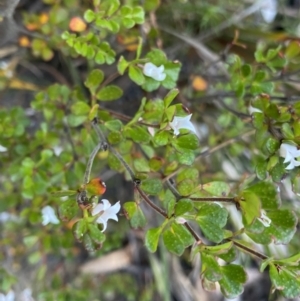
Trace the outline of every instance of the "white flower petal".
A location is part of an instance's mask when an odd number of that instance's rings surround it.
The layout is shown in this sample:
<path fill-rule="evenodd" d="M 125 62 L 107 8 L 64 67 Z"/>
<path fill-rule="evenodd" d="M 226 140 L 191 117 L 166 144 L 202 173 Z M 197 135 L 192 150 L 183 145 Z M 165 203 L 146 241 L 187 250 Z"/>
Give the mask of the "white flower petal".
<path fill-rule="evenodd" d="M 185 117 L 179 117 L 175 116 L 173 119 L 173 121 L 169 123 L 170 127 L 174 130 L 174 135 L 178 135 L 180 129 L 186 129 L 196 133 L 195 127 L 194 126 L 190 120 L 192 115 L 191 113 L 190 115 L 189 115 Z"/>
<path fill-rule="evenodd" d="M 154 63 L 149 62 L 144 65 L 143 70 L 144 75 L 145 75 L 152 78 L 157 81 L 162 81 L 166 78 L 166 74 L 164 72 L 164 66 L 162 65 L 158 67 L 153 64 Z"/>
<path fill-rule="evenodd" d="M 300 157 L 300 150 L 294 145 L 286 143 L 282 143 L 279 150 L 280 156 L 284 158 L 283 164 L 284 163 L 289 163 L 286 167 L 287 170 L 291 170 L 296 167 L 299 166 L 300 166 L 300 162 L 294 159 Z"/>
<path fill-rule="evenodd" d="M 96 222 L 100 224 L 103 224 L 103 228 L 102 232 L 104 232 L 107 227 L 107 221 L 110 219 L 114 219 L 112 220 L 118 221 L 118 217 L 117 214 L 120 210 L 121 206 L 120 205 L 120 201 L 119 201 L 115 204 L 112 207 L 109 201 L 105 199 L 103 199 L 101 200 L 103 204 L 100 204 L 96 205 L 92 211 L 92 215 L 94 216 L 98 214 L 100 214 L 101 215 L 97 218 Z"/>
<path fill-rule="evenodd" d="M 1 145 L 0 146 L 0 152 L 6 152 L 7 150 L 7 148 Z"/>
<path fill-rule="evenodd" d="M 44 226 L 50 223 L 54 224 L 58 224 L 59 223 L 59 219 L 58 219 L 54 210 L 51 206 L 46 206 L 41 210 L 42 214 L 42 223 Z"/>
<path fill-rule="evenodd" d="M 98 214 L 102 211 L 104 211 L 104 205 L 101 203 L 97 204 L 92 210 L 92 216 L 94 216 Z"/>

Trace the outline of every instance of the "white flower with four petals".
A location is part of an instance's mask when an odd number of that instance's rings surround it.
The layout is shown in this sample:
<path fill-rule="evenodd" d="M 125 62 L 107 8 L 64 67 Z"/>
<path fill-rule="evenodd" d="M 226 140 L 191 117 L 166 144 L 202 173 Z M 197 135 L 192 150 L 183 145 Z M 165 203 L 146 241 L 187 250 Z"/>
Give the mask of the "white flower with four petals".
<path fill-rule="evenodd" d="M 56 215 L 54 209 L 50 206 L 46 206 L 41 210 L 42 214 L 42 223 L 44 226 L 50 223 L 54 224 L 58 224 L 59 222 L 59 220 Z"/>
<path fill-rule="evenodd" d="M 286 159 L 284 161 L 283 163 L 289 163 L 289 164 L 286 168 L 287 170 L 291 170 L 298 166 L 300 166 L 300 161 L 296 161 L 298 160 L 294 159 L 300 157 L 300 150 L 294 145 L 289 144 L 285 143 L 282 143 L 280 147 L 280 156 Z"/>
<path fill-rule="evenodd" d="M 145 75 L 152 78 L 157 81 L 162 81 L 166 78 L 166 74 L 164 72 L 164 65 L 162 65 L 159 67 L 155 66 L 153 63 L 149 62 L 144 65 L 143 70 L 144 75 Z"/>
<path fill-rule="evenodd" d="M 174 133 L 176 136 L 180 134 L 179 130 L 182 129 L 186 129 L 196 133 L 195 127 L 194 126 L 190 120 L 192 115 L 191 113 L 190 115 L 183 117 L 179 117 L 175 116 L 173 119 L 173 121 L 169 123 L 170 127 L 174 130 Z"/>
<path fill-rule="evenodd" d="M 121 206 L 120 205 L 120 201 L 118 201 L 115 205 L 114 203 L 113 207 L 107 199 L 102 199 L 101 201 L 102 203 L 97 204 L 92 210 L 92 216 L 98 216 L 96 220 L 97 223 L 102 224 L 103 224 L 103 228 L 102 232 L 106 231 L 107 225 L 107 221 L 110 219 L 114 219 L 112 220 L 118 221 L 118 217 L 117 214 L 120 210 Z"/>

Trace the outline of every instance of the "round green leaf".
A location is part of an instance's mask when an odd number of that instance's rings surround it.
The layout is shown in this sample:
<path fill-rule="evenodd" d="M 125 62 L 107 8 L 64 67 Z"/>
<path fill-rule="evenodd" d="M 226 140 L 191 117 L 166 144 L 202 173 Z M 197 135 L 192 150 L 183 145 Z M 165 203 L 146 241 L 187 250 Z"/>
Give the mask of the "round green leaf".
<path fill-rule="evenodd" d="M 101 100 L 102 101 L 111 101 L 120 98 L 123 94 L 123 90 L 117 86 L 113 85 L 109 85 L 101 89 L 97 94 L 97 99 Z"/>
<path fill-rule="evenodd" d="M 153 228 L 148 230 L 145 237 L 145 244 L 147 248 L 150 252 L 154 253 L 157 249 L 158 244 L 160 235 L 162 230 L 161 229 L 160 227 L 156 228 Z"/>
<path fill-rule="evenodd" d="M 149 179 L 143 180 L 141 184 L 141 188 L 148 194 L 153 195 L 157 195 L 162 189 L 163 188 L 161 180 L 154 178 L 153 179 Z"/>

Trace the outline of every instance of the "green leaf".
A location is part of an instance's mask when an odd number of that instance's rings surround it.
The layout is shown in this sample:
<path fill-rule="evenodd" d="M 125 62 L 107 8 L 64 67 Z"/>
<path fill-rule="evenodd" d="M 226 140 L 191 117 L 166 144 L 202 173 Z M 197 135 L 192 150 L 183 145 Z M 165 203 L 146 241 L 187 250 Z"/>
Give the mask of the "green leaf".
<path fill-rule="evenodd" d="M 221 287 L 221 290 L 223 294 L 226 298 L 234 298 L 241 294 L 243 291 L 243 284 L 246 282 L 247 278 L 246 274 L 244 270 L 240 265 L 230 264 L 229 265 L 223 266 L 221 268 L 222 276 L 223 276 L 219 283 Z"/>
<path fill-rule="evenodd" d="M 178 201 L 175 206 L 175 215 L 178 216 L 183 215 L 185 213 L 192 211 L 194 207 L 193 204 L 193 203 L 190 199 L 184 198 Z"/>
<path fill-rule="evenodd" d="M 83 237 L 87 230 L 87 224 L 85 220 L 84 219 L 80 219 L 73 227 L 73 231 L 74 235 L 77 240 L 82 241 Z"/>
<path fill-rule="evenodd" d="M 93 120 L 98 116 L 99 104 L 95 104 L 91 109 L 88 116 L 88 118 L 91 122 Z"/>
<path fill-rule="evenodd" d="M 227 183 L 219 181 L 215 181 L 208 183 L 204 184 L 201 186 L 201 190 L 203 190 L 214 196 L 218 196 L 225 197 L 229 194 L 230 190 L 230 186 Z"/>
<path fill-rule="evenodd" d="M 135 6 L 132 11 L 132 17 L 135 22 L 135 23 L 139 24 L 143 24 L 144 23 L 144 19 L 145 13 L 143 7 L 139 6 Z"/>
<path fill-rule="evenodd" d="M 252 115 L 252 120 L 253 126 L 257 129 L 261 129 L 265 123 L 265 118 L 264 114 L 258 112 L 254 112 Z"/>
<path fill-rule="evenodd" d="M 240 200 L 239 205 L 243 215 L 243 222 L 245 226 L 251 225 L 255 220 L 258 216 L 259 218 L 261 214 L 261 203 L 259 198 L 254 192 L 250 191 L 243 191 L 242 195 L 242 199 Z"/>
<path fill-rule="evenodd" d="M 94 243 L 92 239 L 91 240 L 91 236 L 87 233 L 85 235 L 84 233 L 83 239 L 83 243 L 85 248 L 88 252 L 93 253 L 96 251 L 96 248 Z"/>
<path fill-rule="evenodd" d="M 283 160 L 281 160 L 269 171 L 271 176 L 272 176 L 272 180 L 275 182 L 280 182 L 284 177 L 286 173 L 286 169 L 285 168 L 287 164 L 283 163 Z"/>
<path fill-rule="evenodd" d="M 176 176 L 176 181 L 179 182 L 186 179 L 191 179 L 196 184 L 194 185 L 198 184 L 199 172 L 197 168 L 191 167 L 185 167 L 187 168 L 182 168 L 178 173 L 177 178 Z"/>
<path fill-rule="evenodd" d="M 86 87 L 90 89 L 91 93 L 94 94 L 96 90 L 103 81 L 104 77 L 104 73 L 101 70 L 97 69 L 93 69 L 95 70 L 91 71 L 86 80 L 84 83 Z"/>
<path fill-rule="evenodd" d="M 271 211 L 267 211 L 267 215 L 271 220 L 270 227 L 264 227 L 262 223 L 257 219 L 254 224 L 246 228 L 246 232 L 249 237 L 256 242 L 262 244 L 268 244 L 272 242 L 272 241 L 277 244 L 288 244 L 293 237 L 296 230 L 297 218 L 293 212 L 288 210 L 275 210 Z"/>
<path fill-rule="evenodd" d="M 142 50 L 143 43 L 143 39 L 140 37 L 138 37 L 138 45 L 136 53 L 136 59 L 138 60 L 140 58 Z"/>
<path fill-rule="evenodd" d="M 170 136 L 168 132 L 164 131 L 160 131 L 156 133 L 153 139 L 154 143 L 159 146 L 162 146 L 167 145 Z"/>
<path fill-rule="evenodd" d="M 109 3 L 109 8 L 106 13 L 108 17 L 111 17 L 118 9 L 120 5 L 120 4 L 119 0 L 110 0 Z"/>
<path fill-rule="evenodd" d="M 86 121 L 88 117 L 84 115 L 78 115 L 80 116 L 74 115 L 68 115 L 67 118 L 68 123 L 70 127 L 76 127 L 80 125 Z"/>
<path fill-rule="evenodd" d="M 195 185 L 192 179 L 185 179 L 178 183 L 177 188 L 177 189 L 181 196 L 186 196 L 190 195 L 193 191 L 195 187 Z"/>
<path fill-rule="evenodd" d="M 160 198 L 162 201 L 163 205 L 167 212 L 169 218 L 170 217 L 174 214 L 174 208 L 176 203 L 176 199 L 172 192 L 168 189 L 165 191 L 163 190 L 162 192 L 164 193 L 162 197 L 160 194 Z"/>
<path fill-rule="evenodd" d="M 120 120 L 116 119 L 112 120 L 110 120 L 104 123 L 105 127 L 111 131 L 118 131 L 118 132 L 122 130 L 123 126 L 123 124 Z"/>
<path fill-rule="evenodd" d="M 133 27 L 134 27 L 135 23 L 133 19 L 130 17 L 124 17 L 122 20 L 122 24 L 123 24 L 125 28 L 129 29 Z"/>
<path fill-rule="evenodd" d="M 84 19 L 89 23 L 93 22 L 95 19 L 95 14 L 92 10 L 88 9 L 89 10 L 85 11 L 84 15 Z"/>
<path fill-rule="evenodd" d="M 160 0 L 145 0 L 144 5 L 143 5 L 146 11 L 152 11 L 158 8 L 159 4 L 160 4 Z"/>
<path fill-rule="evenodd" d="M 259 197 L 261 202 L 262 208 L 268 210 L 273 209 L 277 209 L 280 205 L 280 200 L 277 193 L 276 189 L 273 183 L 269 182 L 265 182 L 261 181 L 254 185 L 250 186 L 247 190 L 249 190 L 253 192 Z"/>
<path fill-rule="evenodd" d="M 164 71 L 166 75 L 166 77 L 162 84 L 166 89 L 173 89 L 176 85 L 181 67 L 181 63 L 179 62 L 167 62 L 163 65 L 165 66 L 165 70 Z"/>
<path fill-rule="evenodd" d="M 123 137 L 121 133 L 122 132 L 113 131 L 114 132 L 110 132 L 107 136 L 108 142 L 112 144 L 116 144 L 120 143 L 123 139 Z"/>
<path fill-rule="evenodd" d="M 145 226 L 147 221 L 140 207 L 137 203 L 133 202 L 126 202 L 123 207 L 126 212 L 128 217 L 129 217 L 130 223 L 133 228 L 140 228 Z"/>
<path fill-rule="evenodd" d="M 245 77 L 245 78 L 250 76 L 252 73 L 252 69 L 251 65 L 247 64 L 246 64 L 244 65 L 243 65 L 241 69 L 241 74 L 242 72 L 243 77 Z"/>
<path fill-rule="evenodd" d="M 255 81 L 260 82 L 267 78 L 267 72 L 263 70 L 258 70 L 255 75 L 254 80 Z"/>
<path fill-rule="evenodd" d="M 101 245 L 105 240 L 106 239 L 105 234 L 103 234 L 100 230 L 97 225 L 93 224 L 88 224 L 88 229 L 90 236 L 90 237 L 96 244 Z"/>
<path fill-rule="evenodd" d="M 177 146 L 178 145 L 181 148 L 194 150 L 198 148 L 199 147 L 199 143 L 198 139 L 196 135 L 191 133 L 192 134 L 188 134 L 179 136 L 175 142 Z"/>
<path fill-rule="evenodd" d="M 186 165 L 191 165 L 193 164 L 195 159 L 195 155 L 193 151 L 194 150 L 184 149 L 183 150 L 177 153 L 177 158 L 179 162 L 180 163 Z"/>
<path fill-rule="evenodd" d="M 144 157 L 140 158 L 134 159 L 133 164 L 136 171 L 139 172 L 145 173 L 150 172 L 150 168 L 149 166 L 148 159 L 147 161 Z"/>
<path fill-rule="evenodd" d="M 163 163 L 164 163 L 162 158 L 158 157 L 154 157 L 152 158 L 151 158 L 149 162 L 149 166 L 152 171 L 159 171 L 162 167 Z"/>
<path fill-rule="evenodd" d="M 299 55 L 300 51 L 300 45 L 298 41 L 291 41 L 287 47 L 285 53 L 286 56 L 289 60 Z"/>
<path fill-rule="evenodd" d="M 205 252 L 201 252 L 202 268 L 202 272 L 205 278 L 210 281 L 215 282 L 219 281 L 222 277 L 221 268 L 216 260 L 215 256 L 210 255 Z"/>
<path fill-rule="evenodd" d="M 282 132 L 285 138 L 288 139 L 292 139 L 290 140 L 294 139 L 295 136 L 291 127 L 289 123 L 284 123 L 282 126 Z"/>
<path fill-rule="evenodd" d="M 143 89 L 148 92 L 151 92 L 155 90 L 160 86 L 161 82 L 155 80 L 149 77 L 145 77 L 145 82 L 142 86 Z"/>
<path fill-rule="evenodd" d="M 143 85 L 145 81 L 145 78 L 142 71 L 139 67 L 132 65 L 130 65 L 129 68 L 129 76 L 132 81 L 133 81 L 138 85 Z"/>
<path fill-rule="evenodd" d="M 168 229 L 163 232 L 163 240 L 166 247 L 169 251 L 179 256 L 183 253 L 186 247 L 190 246 L 193 242 L 194 241 L 193 237 L 187 229 L 182 225 L 174 223 L 173 222 L 169 229 Z"/>
<path fill-rule="evenodd" d="M 59 215 L 60 219 L 64 221 L 68 221 L 72 219 L 77 214 L 78 210 L 78 206 L 76 201 L 74 200 L 76 199 L 70 199 L 65 201 L 60 205 L 59 210 Z"/>
<path fill-rule="evenodd" d="M 172 89 L 172 90 L 168 92 L 169 93 L 165 96 L 164 101 L 164 105 L 166 108 L 169 107 L 169 106 L 179 93 L 179 90 L 177 89 Z"/>
<path fill-rule="evenodd" d="M 270 274 L 271 281 L 275 289 L 280 290 L 284 297 L 289 298 L 295 298 L 299 296 L 300 294 L 300 280 L 297 274 L 292 272 L 288 268 L 284 267 L 280 267 L 273 264 L 270 264 L 269 272 Z"/>
<path fill-rule="evenodd" d="M 264 159 L 258 159 L 255 167 L 256 169 L 256 174 L 259 179 L 262 180 L 266 179 L 267 175 L 267 168 L 268 162 Z"/>
<path fill-rule="evenodd" d="M 145 245 L 148 250 L 153 253 L 156 252 L 159 240 L 159 238 L 161 234 L 162 229 L 159 226 L 158 228 L 154 228 L 150 229 L 146 232 L 145 241 Z"/>
<path fill-rule="evenodd" d="M 120 98 L 123 94 L 123 90 L 117 86 L 113 85 L 108 85 L 100 90 L 97 94 L 97 99 L 101 100 L 102 101 L 111 101 Z"/>
<path fill-rule="evenodd" d="M 171 252 L 179 256 L 183 253 L 185 249 L 184 245 L 176 234 L 172 229 L 168 229 L 163 232 L 163 241 L 167 249 Z"/>
<path fill-rule="evenodd" d="M 134 142 L 139 143 L 147 143 L 151 140 L 151 136 L 150 135 L 144 128 L 139 126 L 134 126 L 136 127 L 128 127 L 124 129 L 124 132 L 125 136 L 131 138 Z"/>
<path fill-rule="evenodd" d="M 141 188 L 148 194 L 153 195 L 157 195 L 162 189 L 163 188 L 161 180 L 154 178 L 153 179 L 149 179 L 143 180 L 141 184 Z"/>
<path fill-rule="evenodd" d="M 215 255 L 219 256 L 220 255 L 228 252 L 233 246 L 233 242 L 231 241 L 218 245 L 214 246 L 200 245 L 199 249 L 202 253 L 203 251 L 211 255 Z"/>
<path fill-rule="evenodd" d="M 278 264 L 283 265 L 294 266 L 298 266 L 300 261 L 300 253 L 296 253 L 295 255 L 290 256 L 290 257 L 278 260 L 273 260 Z"/>
<path fill-rule="evenodd" d="M 227 224 L 228 211 L 224 208 L 223 208 L 216 204 L 203 204 L 199 209 L 199 211 L 196 217 L 196 220 L 204 234 L 208 239 L 214 242 L 218 243 L 223 240 L 224 236 L 222 228 Z"/>
<path fill-rule="evenodd" d="M 75 103 L 71 106 L 71 110 L 73 114 L 78 116 L 79 115 L 84 115 L 88 114 L 91 108 L 90 107 L 87 103 L 80 101 L 79 101 Z"/>

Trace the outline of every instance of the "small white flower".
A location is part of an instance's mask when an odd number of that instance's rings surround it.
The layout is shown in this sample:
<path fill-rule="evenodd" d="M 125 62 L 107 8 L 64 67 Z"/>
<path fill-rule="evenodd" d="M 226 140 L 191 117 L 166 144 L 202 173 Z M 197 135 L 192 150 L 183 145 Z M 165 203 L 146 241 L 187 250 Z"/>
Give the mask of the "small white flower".
<path fill-rule="evenodd" d="M 117 214 L 120 210 L 121 206 L 120 205 L 120 201 L 119 201 L 115 204 L 112 207 L 110 203 L 107 199 L 102 199 L 101 201 L 102 203 L 97 204 L 92 210 L 92 216 L 93 216 L 97 215 L 98 217 L 96 221 L 97 223 L 102 224 L 103 224 L 103 228 L 102 232 L 106 231 L 107 225 L 107 221 L 110 219 L 114 219 L 112 220 L 118 221 L 118 217 Z"/>
<path fill-rule="evenodd" d="M 15 294 L 12 290 L 8 292 L 7 295 L 5 295 L 1 293 L 0 294 L 0 301 L 14 301 L 15 299 Z"/>
<path fill-rule="evenodd" d="M 44 226 L 50 223 L 54 224 L 58 224 L 59 222 L 59 221 L 55 213 L 54 209 L 50 206 L 46 206 L 41 210 L 42 212 L 42 219 L 43 219 L 42 223 Z"/>
<path fill-rule="evenodd" d="M 196 133 L 195 127 L 194 126 L 190 120 L 192 115 L 191 113 L 190 115 L 189 115 L 185 117 L 179 117 L 175 116 L 173 119 L 173 121 L 169 123 L 170 127 L 174 130 L 174 134 L 177 135 L 181 132 L 178 131 L 181 129 L 187 129 L 195 133 Z"/>
<path fill-rule="evenodd" d="M 261 9 L 261 13 L 265 22 L 269 23 L 273 22 L 277 14 L 277 0 L 265 0 L 263 5 Z"/>
<path fill-rule="evenodd" d="M 7 148 L 1 145 L 0 146 L 0 152 L 6 152 L 7 150 Z"/>
<path fill-rule="evenodd" d="M 271 220 L 266 214 L 267 213 L 263 210 L 261 210 L 261 215 L 258 219 L 265 227 L 269 227 L 272 221 Z"/>
<path fill-rule="evenodd" d="M 162 65 L 159 67 L 155 66 L 153 63 L 149 62 L 144 65 L 143 70 L 144 75 L 145 75 L 152 78 L 157 81 L 162 81 L 166 78 L 166 74 L 164 72 L 164 65 Z"/>
<path fill-rule="evenodd" d="M 34 301 L 33 297 L 32 296 L 32 290 L 29 288 L 27 288 L 23 290 L 20 296 L 20 301 Z"/>
<path fill-rule="evenodd" d="M 300 152 L 295 145 L 288 144 L 286 143 L 282 143 L 280 147 L 280 156 L 284 158 L 285 158 L 284 163 L 289 163 L 289 165 L 285 168 L 288 170 L 290 170 L 298 166 L 300 166 L 300 161 L 294 159 L 300 157 Z"/>

